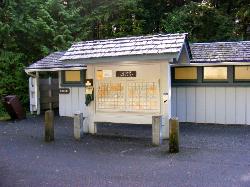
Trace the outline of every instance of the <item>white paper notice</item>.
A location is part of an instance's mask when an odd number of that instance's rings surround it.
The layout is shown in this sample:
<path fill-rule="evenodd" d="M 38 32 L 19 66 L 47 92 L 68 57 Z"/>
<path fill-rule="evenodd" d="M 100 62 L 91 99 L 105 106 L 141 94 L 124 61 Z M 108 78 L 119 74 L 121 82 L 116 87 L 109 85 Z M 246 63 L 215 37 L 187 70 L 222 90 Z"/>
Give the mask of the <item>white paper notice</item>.
<path fill-rule="evenodd" d="M 103 70 L 103 77 L 108 78 L 108 77 L 112 77 L 112 70 Z"/>

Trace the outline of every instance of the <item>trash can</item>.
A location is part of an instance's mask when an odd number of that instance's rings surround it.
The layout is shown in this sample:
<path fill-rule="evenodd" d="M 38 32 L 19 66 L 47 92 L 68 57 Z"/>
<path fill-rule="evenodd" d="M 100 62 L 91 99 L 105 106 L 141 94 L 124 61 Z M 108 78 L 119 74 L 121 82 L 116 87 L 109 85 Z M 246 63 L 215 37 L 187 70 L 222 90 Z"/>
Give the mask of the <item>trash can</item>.
<path fill-rule="evenodd" d="M 16 119 L 22 119 L 26 118 L 26 113 L 19 100 L 17 96 L 15 95 L 7 95 L 9 96 L 5 96 L 2 101 L 5 108 L 8 113 L 13 120 Z"/>

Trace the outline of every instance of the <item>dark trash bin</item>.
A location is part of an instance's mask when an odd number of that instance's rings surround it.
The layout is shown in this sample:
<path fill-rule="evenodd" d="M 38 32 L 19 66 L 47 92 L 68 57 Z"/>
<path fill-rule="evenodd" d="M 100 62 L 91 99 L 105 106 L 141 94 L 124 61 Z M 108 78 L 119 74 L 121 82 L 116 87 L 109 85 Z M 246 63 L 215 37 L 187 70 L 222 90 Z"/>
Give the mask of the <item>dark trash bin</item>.
<path fill-rule="evenodd" d="M 12 120 L 17 119 L 22 119 L 26 118 L 26 113 L 19 100 L 17 96 L 15 95 L 7 95 L 9 96 L 5 96 L 2 101 L 4 106 L 6 110 L 10 116 Z"/>

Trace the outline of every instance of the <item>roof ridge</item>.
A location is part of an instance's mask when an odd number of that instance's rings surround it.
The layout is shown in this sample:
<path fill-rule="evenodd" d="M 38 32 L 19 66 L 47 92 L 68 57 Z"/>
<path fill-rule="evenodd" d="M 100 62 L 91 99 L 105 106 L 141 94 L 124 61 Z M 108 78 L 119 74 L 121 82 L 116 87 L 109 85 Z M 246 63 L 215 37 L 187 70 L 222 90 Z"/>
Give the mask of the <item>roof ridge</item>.
<path fill-rule="evenodd" d="M 242 40 L 244 41 L 233 41 L 219 42 L 200 42 L 190 43 L 190 45 L 196 44 L 194 45 L 198 44 L 202 44 L 200 45 L 205 44 L 218 44 L 216 43 L 220 44 L 221 42 L 221 44 L 232 43 L 239 43 L 248 42 L 246 43 L 250 42 L 250 41 L 246 40 Z"/>

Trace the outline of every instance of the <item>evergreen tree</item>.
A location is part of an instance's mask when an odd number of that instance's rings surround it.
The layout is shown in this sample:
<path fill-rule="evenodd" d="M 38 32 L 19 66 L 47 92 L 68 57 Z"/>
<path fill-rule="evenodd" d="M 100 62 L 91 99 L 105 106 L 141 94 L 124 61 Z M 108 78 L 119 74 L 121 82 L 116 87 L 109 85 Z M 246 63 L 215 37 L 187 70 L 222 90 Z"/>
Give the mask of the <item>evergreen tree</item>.
<path fill-rule="evenodd" d="M 0 98 L 6 94 L 16 94 L 20 96 L 23 102 L 27 105 L 28 97 L 28 84 L 27 77 L 23 70 L 24 67 L 54 51 L 65 50 L 75 41 L 98 39 L 135 35 L 149 34 L 163 32 L 171 33 L 180 32 L 189 32 L 191 41 L 221 41 L 241 39 L 249 39 L 250 25 L 250 4 L 248 0 L 236 0 L 232 1 L 222 0 L 134 0 L 118 0 L 114 1 L 108 0 L 17 0 L 13 1 L 9 0 L 0 0 Z"/>

